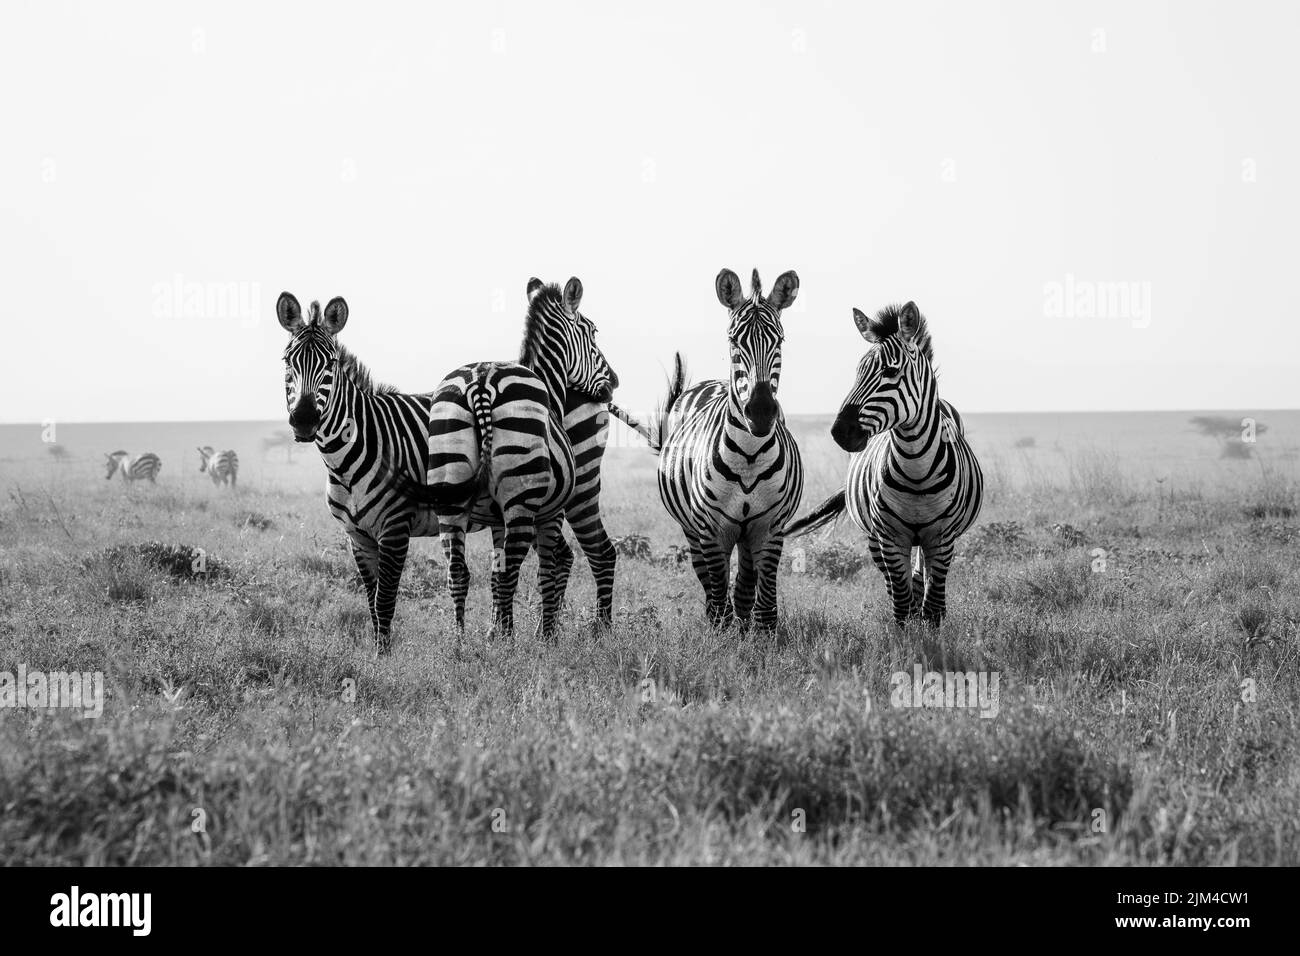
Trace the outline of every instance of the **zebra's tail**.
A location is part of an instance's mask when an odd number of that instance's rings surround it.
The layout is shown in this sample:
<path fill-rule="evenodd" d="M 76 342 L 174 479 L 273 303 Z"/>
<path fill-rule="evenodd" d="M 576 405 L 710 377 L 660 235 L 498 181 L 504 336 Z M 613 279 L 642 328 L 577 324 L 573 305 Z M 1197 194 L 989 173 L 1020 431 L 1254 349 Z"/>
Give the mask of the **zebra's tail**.
<path fill-rule="evenodd" d="M 479 437 L 479 460 L 474 475 L 465 482 L 454 484 L 427 485 L 420 483 L 401 471 L 396 469 L 381 455 L 378 463 L 382 475 L 398 493 L 414 503 L 417 507 L 438 510 L 459 510 L 470 506 L 480 493 L 487 490 L 491 470 L 490 464 L 493 442 L 493 424 L 492 417 L 495 400 L 495 389 L 483 379 L 473 379 L 466 385 L 466 395 Z"/>
<path fill-rule="evenodd" d="M 653 450 L 655 447 L 654 443 L 655 438 L 651 428 L 611 401 L 609 407 L 609 412 L 642 437 Z"/>
<path fill-rule="evenodd" d="M 829 498 L 810 513 L 790 524 L 786 529 L 786 538 L 798 537 L 824 527 L 839 518 L 846 508 L 846 492 L 842 489 Z"/>
<path fill-rule="evenodd" d="M 651 430 L 653 436 L 647 439 L 652 449 L 656 454 L 662 449 L 668 438 L 668 423 L 672 410 L 685 390 L 688 378 L 684 359 L 680 352 L 676 352 L 674 358 L 674 370 L 668 378 L 668 389 L 663 401 L 656 409 Z"/>

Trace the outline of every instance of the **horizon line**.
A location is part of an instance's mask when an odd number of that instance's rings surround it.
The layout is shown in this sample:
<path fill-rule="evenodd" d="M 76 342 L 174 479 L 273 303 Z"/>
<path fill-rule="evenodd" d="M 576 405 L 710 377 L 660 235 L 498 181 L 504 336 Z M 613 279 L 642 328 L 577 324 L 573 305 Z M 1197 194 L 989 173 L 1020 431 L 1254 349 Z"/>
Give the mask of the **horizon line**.
<path fill-rule="evenodd" d="M 974 415 L 1072 415 L 1095 414 L 1169 414 L 1203 412 L 1240 412 L 1244 411 L 1256 413 L 1297 412 L 1300 408 L 1273 407 L 1269 408 L 1216 408 L 1201 407 L 1168 409 L 1152 408 L 1114 409 L 1092 410 L 1087 409 L 1031 410 L 994 410 L 962 411 L 963 416 Z M 288 423 L 278 419 L 237 418 L 233 419 L 128 419 L 72 420 L 50 419 L 57 425 L 120 425 L 223 424 L 258 424 L 277 423 L 288 429 Z M 45 427 L 47 421 L 0 421 L 0 427 L 16 427 L 27 426 L 39 428 Z M 820 417 L 836 415 L 836 409 L 822 412 L 786 412 L 787 417 Z"/>

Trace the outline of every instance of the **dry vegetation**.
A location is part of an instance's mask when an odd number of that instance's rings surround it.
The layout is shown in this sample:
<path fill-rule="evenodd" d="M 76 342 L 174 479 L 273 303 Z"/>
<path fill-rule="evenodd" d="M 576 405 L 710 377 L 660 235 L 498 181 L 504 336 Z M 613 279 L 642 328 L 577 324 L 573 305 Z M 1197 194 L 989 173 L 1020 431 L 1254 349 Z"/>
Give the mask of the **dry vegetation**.
<path fill-rule="evenodd" d="M 1294 487 L 1247 462 L 1237 485 L 1178 492 L 1136 485 L 1105 456 L 1077 456 L 1059 482 L 993 480 L 982 521 L 960 546 L 943 630 L 892 629 L 884 587 L 850 526 L 804 542 L 799 574 L 790 553 L 782 574 L 783 625 L 773 638 L 705 630 L 697 581 L 671 549 L 680 539 L 656 503 L 647 465 L 628 450 L 612 455 L 608 523 L 623 540 L 613 632 L 591 633 L 592 587 L 583 562 L 576 564 L 564 631 L 554 646 L 534 643 L 530 608 L 515 643 L 487 640 L 487 541 L 477 540 L 471 627 L 458 643 L 434 550 L 423 545 L 408 564 L 392 656 L 376 660 L 350 560 L 318 494 L 121 487 L 70 469 L 6 467 L 0 486 L 0 669 L 104 671 L 108 689 L 102 718 L 21 709 L 0 711 L 0 855 L 7 863 L 926 863 L 1299 864 L 1300 785 L 1297 642 L 1300 602 Z M 890 707 L 890 673 L 923 669 L 1000 672 L 999 714 Z M 816 471 L 805 505 L 835 484 L 839 465 L 809 456 Z M 536 604 L 530 563 L 521 599 Z"/>

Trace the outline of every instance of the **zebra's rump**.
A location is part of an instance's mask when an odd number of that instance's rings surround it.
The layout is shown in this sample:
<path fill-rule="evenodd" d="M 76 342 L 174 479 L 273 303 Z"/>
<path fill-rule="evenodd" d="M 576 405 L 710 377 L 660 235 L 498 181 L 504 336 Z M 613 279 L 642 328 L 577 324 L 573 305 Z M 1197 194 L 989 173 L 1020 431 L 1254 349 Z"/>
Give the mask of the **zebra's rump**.
<path fill-rule="evenodd" d="M 574 463 L 572 453 L 560 423 L 552 421 L 545 384 L 531 369 L 516 363 L 475 363 L 452 371 L 434 392 L 430 409 L 426 482 L 431 487 L 465 491 L 462 496 L 475 524 L 500 523 L 503 510 L 527 503 L 542 518 L 550 518 L 562 508 L 573 490 Z"/>

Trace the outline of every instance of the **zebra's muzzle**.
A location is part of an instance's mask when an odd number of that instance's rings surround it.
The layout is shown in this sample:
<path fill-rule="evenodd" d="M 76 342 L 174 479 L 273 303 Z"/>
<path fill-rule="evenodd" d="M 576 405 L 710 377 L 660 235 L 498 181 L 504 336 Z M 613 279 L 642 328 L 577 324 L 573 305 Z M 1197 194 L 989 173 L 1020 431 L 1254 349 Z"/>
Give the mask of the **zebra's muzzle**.
<path fill-rule="evenodd" d="M 293 431 L 295 441 L 301 443 L 312 442 L 320 422 L 320 415 L 317 409 L 314 395 L 304 394 L 295 405 L 289 416 L 289 423 Z"/>
<path fill-rule="evenodd" d="M 863 426 L 859 419 L 859 409 L 855 407 L 845 407 L 840 412 L 831 428 L 831 435 L 836 444 L 844 450 L 851 453 L 857 453 L 864 449 L 872 436 L 871 431 Z"/>
<path fill-rule="evenodd" d="M 744 407 L 744 414 L 748 430 L 756 437 L 765 437 L 771 432 L 779 408 L 769 382 L 759 382 L 753 388 L 749 398 Z"/>

